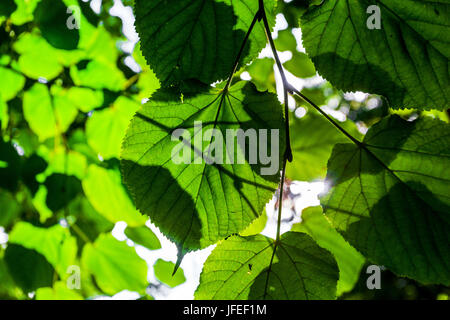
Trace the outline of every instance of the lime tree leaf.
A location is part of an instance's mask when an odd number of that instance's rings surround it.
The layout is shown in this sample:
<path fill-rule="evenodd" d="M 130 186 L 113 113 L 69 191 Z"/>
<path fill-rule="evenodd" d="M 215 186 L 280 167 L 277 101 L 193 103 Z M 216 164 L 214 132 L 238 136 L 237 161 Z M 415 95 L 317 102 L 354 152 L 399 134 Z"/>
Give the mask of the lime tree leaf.
<path fill-rule="evenodd" d="M 147 248 L 151 250 L 156 250 L 161 248 L 161 243 L 157 237 L 149 228 L 145 226 L 133 228 L 129 227 L 125 229 L 125 235 L 134 242 Z"/>
<path fill-rule="evenodd" d="M 314 239 L 318 245 L 332 253 L 336 260 L 339 267 L 340 274 L 337 289 L 337 296 L 352 290 L 359 278 L 360 272 L 365 262 L 365 258 L 351 246 L 343 238 L 331 225 L 324 215 L 321 206 L 304 209 L 301 215 L 302 222 L 294 225 L 290 231 L 302 232 L 306 233 Z"/>
<path fill-rule="evenodd" d="M 9 118 L 8 107 L 7 103 L 2 100 L 1 95 L 0 96 L 0 130 L 5 130 L 8 126 L 9 122 Z"/>
<path fill-rule="evenodd" d="M 163 86 L 193 78 L 209 84 L 218 80 L 223 80 L 230 72 L 244 38 L 253 19 L 258 10 L 258 1 L 205 0 L 197 1 L 186 0 L 171 2 L 160 0 L 137 0 L 135 3 L 136 27 L 141 39 L 143 53 L 156 75 L 160 79 Z M 249 39 L 249 43 L 240 62 L 244 64 L 249 62 L 258 55 L 259 51 L 265 47 L 266 41 L 263 25 L 257 23 Z M 266 0 L 265 5 L 272 27 L 274 23 L 273 13 L 276 1 Z"/>
<path fill-rule="evenodd" d="M 141 105 L 133 100 L 123 97 L 119 97 L 113 104 L 111 107 L 100 111 L 94 111 L 92 116 L 88 120 L 86 124 L 86 135 L 88 142 L 92 149 L 102 156 L 103 159 L 120 158 L 121 142 L 124 137 L 130 121 L 135 113 L 140 107 Z"/>
<path fill-rule="evenodd" d="M 183 270 L 179 267 L 174 275 L 172 275 L 175 267 L 175 263 L 171 262 L 160 259 L 158 259 L 153 266 L 156 278 L 161 282 L 173 288 L 185 282 L 186 280 Z"/>
<path fill-rule="evenodd" d="M 178 244 L 186 251 L 205 247 L 233 233 L 238 233 L 247 227 L 253 220 L 261 215 L 265 204 L 269 201 L 278 185 L 280 163 L 276 163 L 276 158 L 281 159 L 284 151 L 284 121 L 281 107 L 275 95 L 258 92 L 251 83 L 240 82 L 226 91 L 212 87 L 211 92 L 181 99 L 165 91 L 161 91 L 139 110 L 133 119 L 124 140 L 121 165 L 123 178 L 135 201 L 137 207 L 141 212 L 150 216 L 151 220 L 170 239 Z M 238 145 L 233 135 L 226 146 L 226 132 L 229 128 L 246 130 L 250 128 L 255 130 L 268 129 L 268 142 L 274 146 L 272 170 L 260 163 L 249 165 L 249 156 L 243 154 L 243 144 L 248 153 L 250 143 L 246 142 Z M 213 128 L 219 130 L 223 137 L 223 143 L 217 137 L 217 144 L 203 134 Z M 174 150 L 181 151 L 188 157 L 188 161 L 178 161 L 177 156 L 172 158 Z M 184 128 L 182 141 L 172 136 L 173 130 Z M 209 154 L 213 145 L 218 145 L 213 159 Z M 254 152 L 259 143 L 255 140 L 252 146 Z M 203 122 L 201 130 L 198 125 L 199 121 Z M 233 157 L 233 165 L 228 162 Z M 211 162 L 217 160 L 215 164 L 206 164 Z M 279 144 L 279 151 L 274 147 Z M 270 129 L 279 130 L 272 133 Z M 202 153 L 207 155 L 202 159 Z"/>
<path fill-rule="evenodd" d="M 42 228 L 36 227 L 26 222 L 19 222 L 14 227 L 9 236 L 9 242 L 34 250 L 44 256 L 47 260 L 55 269 L 63 280 L 67 275 L 67 268 L 75 263 L 77 251 L 77 247 L 75 238 L 71 236 L 69 230 L 59 225 L 56 225 L 49 228 Z"/>
<path fill-rule="evenodd" d="M 276 87 L 274 71 L 274 60 L 271 58 L 263 58 L 261 59 L 255 59 L 250 65 L 246 67 L 246 71 L 250 74 L 252 81 L 258 89 L 260 91 L 264 91 L 268 90 L 274 93 L 276 92 Z"/>
<path fill-rule="evenodd" d="M 82 296 L 75 290 L 69 289 L 65 282 L 56 282 L 52 288 L 48 287 L 43 288 L 39 288 L 36 292 L 36 300 L 84 300 Z"/>
<path fill-rule="evenodd" d="M 297 43 L 291 29 L 287 28 L 289 29 L 282 30 L 278 32 L 278 36 L 275 40 L 275 46 L 278 51 L 290 51 L 294 52 L 295 51 L 297 47 Z"/>
<path fill-rule="evenodd" d="M 146 221 L 145 217 L 143 216 L 136 210 L 134 205 L 121 182 L 120 174 L 118 171 L 105 169 L 95 165 L 91 165 L 88 169 L 88 173 L 86 177 L 82 182 L 82 186 L 85 194 L 88 199 L 97 212 L 104 216 L 108 220 L 114 223 L 121 221 L 125 221 L 130 227 L 135 227 L 144 225 Z"/>
<path fill-rule="evenodd" d="M 291 143 L 293 153 L 294 161 L 286 164 L 286 175 L 289 179 L 301 181 L 310 181 L 314 179 L 321 179 L 325 178 L 328 160 L 335 144 L 349 142 L 348 138 L 339 132 L 330 122 L 313 110 L 309 110 L 304 117 L 300 118 L 291 113 L 290 121 Z M 357 137 L 360 136 L 355 125 L 351 122 L 339 123 Z"/>
<path fill-rule="evenodd" d="M 77 48 L 80 37 L 79 30 L 76 28 L 69 28 L 68 21 L 69 16 L 67 12 L 67 8 L 62 0 L 41 0 L 36 7 L 34 11 L 34 21 L 40 29 L 43 37 L 53 46 L 60 49 L 68 50 L 72 50 Z"/>
<path fill-rule="evenodd" d="M 450 125 L 436 119 L 425 118 L 412 122 L 407 122 L 396 116 L 391 116 L 374 125 L 365 136 L 363 147 L 346 144 L 340 144 L 335 147 L 329 162 L 327 178 L 333 187 L 329 193 L 321 199 L 326 214 L 348 242 L 374 263 L 385 266 L 398 275 L 409 277 L 424 283 L 435 283 L 450 284 L 450 245 L 449 241 L 450 227 L 450 199 L 448 194 L 450 177 Z"/>
<path fill-rule="evenodd" d="M 393 108 L 445 109 L 449 107 L 450 87 L 450 79 L 448 70 L 450 33 L 450 5 L 449 1 L 381 0 L 376 2 L 367 0 L 354 2 L 346 0 L 335 1 L 325 0 L 320 7 L 312 6 L 301 19 L 304 45 L 307 52 L 315 64 L 319 73 L 337 87 L 347 91 L 361 91 L 383 95 L 388 98 Z M 377 5 L 380 11 L 381 24 L 379 29 L 368 28 L 372 23 L 374 12 L 370 14 L 366 13 L 370 5 Z"/>
<path fill-rule="evenodd" d="M 285 68 L 294 75 L 300 78 L 307 78 L 312 77 L 316 75 L 316 71 L 313 63 L 308 56 L 304 53 L 296 51 L 293 51 L 293 58 L 283 64 Z"/>
<path fill-rule="evenodd" d="M 21 91 L 24 86 L 25 82 L 25 77 L 16 71 L 4 67 L 0 67 L 0 79 L 2 79 L 2 84 L 0 87 L 0 99 L 6 102 L 16 97 L 17 93 Z"/>
<path fill-rule="evenodd" d="M 72 66 L 70 69 L 70 74 L 75 84 L 75 85 L 89 87 L 95 89 L 107 89 L 113 91 L 121 91 L 125 89 L 126 79 L 122 72 L 113 64 L 97 60 L 89 61 L 86 66 Z"/>
<path fill-rule="evenodd" d="M 57 131 L 56 121 L 51 98 L 49 91 L 46 85 L 38 83 L 35 83 L 29 90 L 24 93 L 23 104 L 23 110 L 24 116 L 32 130 L 38 135 L 40 140 L 43 141 L 56 135 Z"/>
<path fill-rule="evenodd" d="M 18 286 L 26 293 L 34 291 L 38 288 L 51 286 L 52 284 L 54 273 L 54 269 L 45 258 L 45 257 L 34 250 L 27 249 L 22 246 L 10 243 L 6 249 L 4 257 L 4 260 L 10 275 L 16 284 Z"/>
<path fill-rule="evenodd" d="M 320 247 L 306 234 L 294 232 L 288 232 L 282 236 L 275 253 L 272 265 L 271 260 L 275 241 L 261 235 L 247 237 L 233 236 L 219 244 L 210 255 L 204 265 L 200 278 L 200 284 L 195 294 L 195 298 L 200 300 L 219 299 L 231 300 L 240 299 L 268 299 L 303 300 L 334 299 L 339 275 L 336 263 L 330 253 Z"/>
<path fill-rule="evenodd" d="M 12 13 L 11 18 L 12 23 L 17 25 L 21 25 L 25 23 L 33 20 L 33 12 L 37 4 L 40 0 L 31 0 L 27 1 L 21 0 L 14 0 L 17 6 L 17 7 L 16 11 Z"/>
<path fill-rule="evenodd" d="M 143 293 L 148 285 L 147 278 L 147 263 L 137 255 L 134 248 L 129 246 L 124 242 L 120 242 L 111 235 L 101 234 L 94 243 L 86 244 L 83 250 L 81 261 L 84 268 L 95 277 L 96 282 L 102 291 L 109 295 L 113 295 L 120 291 L 125 290 L 135 291 L 139 293 Z"/>
<path fill-rule="evenodd" d="M 104 97 L 102 92 L 94 90 L 88 88 L 76 87 L 72 87 L 67 90 L 67 97 L 70 101 L 73 104 L 82 112 L 87 113 L 101 106 L 104 101 Z"/>

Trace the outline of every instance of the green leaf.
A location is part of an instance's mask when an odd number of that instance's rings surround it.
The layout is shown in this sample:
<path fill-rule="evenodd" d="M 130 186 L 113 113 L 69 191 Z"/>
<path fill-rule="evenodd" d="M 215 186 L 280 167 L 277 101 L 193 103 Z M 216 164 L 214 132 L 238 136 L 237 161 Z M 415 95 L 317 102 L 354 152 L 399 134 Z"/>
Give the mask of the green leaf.
<path fill-rule="evenodd" d="M 137 0 L 135 3 L 136 27 L 141 39 L 143 53 L 150 65 L 161 82 L 165 86 L 185 80 L 194 78 L 208 84 L 226 78 L 231 70 L 241 45 L 249 27 L 258 9 L 258 1 L 205 0 L 197 1 L 186 0 L 171 2 L 160 0 Z M 257 23 L 249 39 L 249 44 L 246 48 L 240 63 L 245 65 L 258 55 L 259 51 L 265 47 L 266 41 L 263 25 Z M 274 23 L 273 13 L 276 1 L 271 0 L 265 0 L 265 5 L 272 27 Z"/>
<path fill-rule="evenodd" d="M 418 1 L 412 0 L 381 0 L 376 2 L 367 0 L 353 2 L 346 0 L 337 1 L 325 0 L 320 7 L 311 7 L 301 19 L 304 45 L 320 74 L 340 89 L 348 91 L 361 91 L 383 95 L 388 98 L 393 108 L 444 109 L 449 107 L 450 85 L 448 66 L 450 52 L 448 44 L 450 40 L 450 4 L 446 1 L 437 2 L 429 0 Z M 367 24 L 372 22 L 374 13 L 366 13 L 369 7 L 376 4 L 380 10 L 381 29 L 369 29 Z"/>
<path fill-rule="evenodd" d="M 22 246 L 13 244 L 9 244 L 5 252 L 4 260 L 8 270 L 15 283 L 26 293 L 34 291 L 38 288 L 51 286 L 54 273 L 54 269 L 42 255 L 33 250 L 27 249 Z"/>
<path fill-rule="evenodd" d="M 75 290 L 69 289 L 65 282 L 56 282 L 53 286 L 53 288 L 50 287 L 40 288 L 36 291 L 36 300 L 84 300 L 82 296 Z"/>
<path fill-rule="evenodd" d="M 297 47 L 297 43 L 295 38 L 292 32 L 292 29 L 288 28 L 289 29 L 282 30 L 278 32 L 278 36 L 275 40 L 275 46 L 278 51 L 290 51 L 294 53 L 295 52 Z"/>
<path fill-rule="evenodd" d="M 176 273 L 173 276 L 174 267 L 175 269 L 175 264 L 171 262 L 160 259 L 158 259 L 153 266 L 154 268 L 155 275 L 158 280 L 172 288 L 177 286 L 185 282 L 186 280 L 183 270 L 180 268 L 178 268 Z"/>
<path fill-rule="evenodd" d="M 70 29 L 68 23 L 69 17 L 66 5 L 60 0 L 41 0 L 36 7 L 34 11 L 34 21 L 40 29 L 43 37 L 53 46 L 56 48 L 67 50 L 72 50 L 77 48 L 80 36 L 79 32 L 77 28 Z"/>
<path fill-rule="evenodd" d="M 129 227 L 125 229 L 125 235 L 134 242 L 145 247 L 150 250 L 156 250 L 161 248 L 161 243 L 157 237 L 149 228 L 145 226 L 140 226 L 142 227 L 130 228 Z"/>
<path fill-rule="evenodd" d="M 119 97 L 110 108 L 99 111 L 94 111 L 92 116 L 88 120 L 86 124 L 86 135 L 88 142 L 92 149 L 102 156 L 103 159 L 120 158 L 121 142 L 124 137 L 130 121 L 135 113 L 141 106 L 139 103 L 124 97 Z"/>
<path fill-rule="evenodd" d="M 241 82 L 224 91 L 213 87 L 210 93 L 181 98 L 166 91 L 161 91 L 149 102 L 140 109 L 132 121 L 124 140 L 121 165 L 123 178 L 133 197 L 137 207 L 141 212 L 150 216 L 151 220 L 167 237 L 181 246 L 183 250 L 188 250 L 203 248 L 231 234 L 242 231 L 256 218 L 262 214 L 265 204 L 269 201 L 278 185 L 281 160 L 277 163 L 284 151 L 284 121 L 281 107 L 275 95 L 256 91 L 252 84 Z M 228 148 L 234 148 L 227 153 L 226 136 L 226 129 L 239 129 L 246 130 L 250 128 L 255 130 L 262 129 L 269 130 L 267 139 L 274 147 L 279 143 L 279 149 L 273 152 L 272 170 L 262 171 L 271 165 L 249 164 L 249 139 L 245 141 L 246 154 L 243 154 L 242 145 L 237 145 L 235 136 L 229 139 Z M 223 138 L 223 143 L 216 137 L 217 141 L 202 135 L 212 128 L 219 130 Z M 184 128 L 184 142 L 172 136 L 173 130 Z M 174 155 L 180 149 L 190 161 L 179 162 Z M 207 161 L 216 160 L 215 164 L 209 165 L 201 158 L 201 153 L 206 154 Z M 257 145 L 260 150 L 261 145 L 255 141 L 251 147 L 254 152 Z M 278 130 L 279 137 L 269 129 Z M 233 158 L 234 164 L 227 164 L 231 158 L 230 154 Z M 194 141 L 189 147 L 190 137 L 194 137 Z M 197 121 L 202 121 L 201 131 Z"/>
<path fill-rule="evenodd" d="M 327 178 L 333 186 L 329 194 L 321 199 L 325 212 L 347 241 L 374 263 L 385 266 L 396 274 L 409 277 L 424 283 L 435 283 L 450 284 L 450 245 L 449 241 L 450 227 L 450 201 L 448 195 L 448 186 L 450 179 L 450 142 L 448 138 L 450 134 L 450 126 L 440 120 L 425 118 L 412 122 L 407 122 L 396 116 L 391 116 L 374 125 L 367 133 L 362 147 L 346 144 L 336 146 L 329 161 Z"/>
<path fill-rule="evenodd" d="M 57 133 L 57 128 L 56 121 L 51 98 L 48 88 L 44 84 L 36 83 L 29 90 L 24 93 L 23 104 L 23 110 L 24 116 L 32 130 L 38 135 L 40 140 L 43 141 L 49 138 L 54 137 Z"/>
<path fill-rule="evenodd" d="M 26 222 L 19 222 L 14 227 L 9 236 L 9 242 L 20 245 L 28 249 L 31 249 L 43 255 L 47 260 L 55 269 L 63 280 L 68 276 L 66 272 L 68 267 L 75 264 L 77 249 L 76 240 L 70 234 L 69 230 L 59 225 L 55 225 L 49 228 L 42 228 L 36 227 Z"/>
<path fill-rule="evenodd" d="M 25 82 L 25 77 L 16 71 L 4 67 L 0 67 L 0 79 L 2 79 L 2 84 L 0 87 L 0 98 L 5 102 L 10 100 L 16 97 L 19 92 L 21 91 L 24 86 Z"/>
<path fill-rule="evenodd" d="M 268 218 L 267 215 L 266 211 L 264 208 L 263 214 L 252 222 L 246 229 L 241 232 L 240 233 L 241 236 L 247 236 L 256 235 L 262 232 L 264 229 L 267 223 Z"/>
<path fill-rule="evenodd" d="M 349 142 L 348 138 L 342 134 L 327 120 L 321 115 L 314 110 L 309 110 L 305 116 L 300 119 L 291 113 L 290 121 L 291 143 L 293 153 L 294 161 L 286 164 L 286 175 L 289 179 L 303 181 L 308 181 L 325 178 L 328 160 L 335 144 Z M 352 122 L 348 121 L 340 124 L 353 133 L 356 137 L 360 135 Z"/>
<path fill-rule="evenodd" d="M 102 215 L 108 220 L 114 223 L 121 221 L 125 221 L 129 226 L 134 227 L 145 225 L 146 219 L 135 208 L 133 203 L 121 182 L 120 172 L 113 170 L 108 170 L 91 164 L 88 169 L 88 173 L 86 177 L 82 182 L 83 189 L 86 196 L 96 211 Z"/>
<path fill-rule="evenodd" d="M 86 244 L 82 254 L 82 264 L 95 278 L 96 282 L 103 292 L 110 295 L 113 295 L 120 291 L 125 290 L 135 291 L 139 293 L 143 293 L 148 285 L 147 278 L 147 263 L 137 255 L 134 248 L 129 246 L 124 242 L 120 242 L 111 235 L 101 234 L 93 244 Z"/>
<path fill-rule="evenodd" d="M 200 300 L 213 299 L 225 300 L 246 299 L 272 299 L 303 300 L 334 299 L 339 275 L 336 263 L 331 254 L 321 248 L 306 234 L 294 232 L 288 232 L 282 236 L 275 253 L 272 265 L 271 260 L 275 241 L 261 235 L 247 237 L 233 236 L 219 244 L 210 255 L 204 265 L 200 280 L 200 284 L 195 294 L 195 298 Z"/>
<path fill-rule="evenodd" d="M 257 59 L 253 61 L 250 65 L 246 67 L 246 71 L 250 74 L 252 82 L 253 82 L 259 91 L 264 91 L 268 90 L 271 92 L 276 93 L 276 86 L 274 72 L 274 60 L 271 58 L 265 58 L 261 59 Z"/>
<path fill-rule="evenodd" d="M 344 293 L 352 290 L 359 278 L 360 272 L 365 262 L 365 258 L 344 240 L 340 234 L 332 227 L 330 223 L 323 214 L 322 208 L 319 206 L 305 209 L 301 214 L 302 222 L 293 225 L 291 231 L 304 232 L 311 236 L 318 245 L 332 253 L 336 260 L 339 267 L 340 275 L 337 288 L 337 296 L 340 296 Z"/>
<path fill-rule="evenodd" d="M 308 56 L 304 53 L 296 51 L 293 51 L 293 58 L 283 64 L 285 68 L 294 75 L 300 78 L 307 78 L 312 77 L 316 75 L 316 71 L 314 65 Z"/>
<path fill-rule="evenodd" d="M 104 100 L 103 94 L 102 92 L 93 90 L 88 88 L 76 87 L 72 87 L 68 89 L 67 94 L 68 99 L 82 112 L 87 113 L 99 107 L 103 104 Z"/>
<path fill-rule="evenodd" d="M 107 89 L 111 91 L 123 91 L 125 88 L 126 80 L 122 72 L 113 64 L 97 60 L 94 60 L 87 63 L 87 65 L 82 67 L 78 66 L 72 66 L 70 69 L 70 74 L 76 86 L 80 86 L 89 87 L 95 89 Z"/>
<path fill-rule="evenodd" d="M 54 213 L 66 207 L 71 201 L 75 199 L 77 195 L 81 192 L 81 181 L 75 177 L 62 174 L 51 174 L 46 180 L 44 184 L 47 188 L 47 192 L 46 203 L 49 209 L 51 209 Z"/>

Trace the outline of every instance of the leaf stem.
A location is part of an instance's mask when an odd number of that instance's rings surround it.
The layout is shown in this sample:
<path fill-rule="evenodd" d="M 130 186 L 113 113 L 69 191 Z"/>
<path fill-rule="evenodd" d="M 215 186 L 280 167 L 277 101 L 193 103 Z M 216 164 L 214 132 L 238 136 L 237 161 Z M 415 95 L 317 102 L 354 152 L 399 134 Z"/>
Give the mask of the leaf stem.
<path fill-rule="evenodd" d="M 294 94 L 298 95 L 300 97 L 313 107 L 320 113 L 330 122 L 339 130 L 345 135 L 354 143 L 358 146 L 360 147 L 362 144 L 360 141 L 355 138 L 341 126 L 333 119 L 318 106 L 294 87 L 290 86 L 290 91 Z"/>
<path fill-rule="evenodd" d="M 225 92 L 228 91 L 230 85 L 234 74 L 236 73 L 239 63 L 240 60 L 251 33 L 257 21 L 261 20 L 261 6 L 258 11 L 255 15 L 249 28 L 244 38 L 239 51 L 235 60 L 234 64 L 227 81 L 226 85 L 224 89 Z"/>
<path fill-rule="evenodd" d="M 266 13 L 264 7 L 264 0 L 259 0 L 259 9 L 262 15 L 262 18 L 266 35 L 268 40 L 278 69 L 283 83 L 285 114 L 285 121 L 286 141 L 286 145 L 285 158 L 290 162 L 292 162 L 293 158 L 292 150 L 290 142 L 289 117 L 288 98 L 288 94 L 290 87 L 283 69 L 281 61 L 279 58 L 271 32 Z"/>

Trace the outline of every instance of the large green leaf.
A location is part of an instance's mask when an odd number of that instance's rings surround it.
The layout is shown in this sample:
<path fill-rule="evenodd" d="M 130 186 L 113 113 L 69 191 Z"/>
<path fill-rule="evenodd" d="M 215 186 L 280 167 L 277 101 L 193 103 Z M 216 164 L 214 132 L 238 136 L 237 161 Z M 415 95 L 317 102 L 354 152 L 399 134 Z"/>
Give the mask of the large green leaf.
<path fill-rule="evenodd" d="M 47 287 L 43 288 L 39 288 L 36 292 L 36 300 L 83 300 L 83 297 L 76 291 L 68 288 L 66 282 L 56 282 L 53 286 L 53 288 Z"/>
<path fill-rule="evenodd" d="M 337 87 L 347 91 L 362 91 L 386 96 L 394 108 L 444 109 L 449 107 L 450 89 L 448 62 L 450 55 L 450 5 L 449 1 L 415 0 L 380 0 L 375 2 L 368 0 L 353 1 L 345 0 L 326 0 L 320 7 L 313 6 L 301 19 L 304 46 L 321 74 Z M 377 5 L 380 10 L 381 29 L 369 29 L 367 25 L 374 13 L 366 13 L 370 5 Z"/>
<path fill-rule="evenodd" d="M 396 116 L 391 116 L 374 125 L 368 132 L 361 147 L 349 144 L 337 145 L 334 149 L 328 165 L 328 178 L 333 186 L 329 194 L 321 199 L 326 214 L 351 244 L 373 262 L 385 266 L 397 274 L 410 277 L 424 283 L 437 283 L 450 284 L 450 199 L 449 194 L 450 168 L 450 126 L 439 120 L 426 118 L 411 122 L 405 121 Z"/>
<path fill-rule="evenodd" d="M 135 4 L 136 28 L 140 36 L 144 55 L 163 85 L 167 85 L 181 81 L 194 78 L 208 84 L 218 80 L 223 80 L 230 72 L 244 38 L 253 19 L 258 10 L 258 1 L 204 0 L 195 1 L 189 0 L 174 1 L 154 0 L 137 0 Z M 257 24 L 250 37 L 249 44 L 244 52 L 241 62 L 246 63 L 250 62 L 266 44 L 263 24 Z M 270 18 L 271 26 L 275 22 L 272 14 L 275 4 L 274 0 L 265 0 L 265 6 Z"/>
<path fill-rule="evenodd" d="M 321 206 L 316 207 L 311 207 L 303 210 L 301 216 L 303 222 L 293 225 L 291 231 L 295 231 L 307 233 L 316 241 L 318 245 L 330 251 L 334 256 L 338 264 L 340 273 L 337 289 L 337 294 L 339 297 L 342 293 L 350 291 L 358 281 L 361 269 L 366 259 L 343 239 L 343 238 L 331 225 L 324 215 Z"/>
<path fill-rule="evenodd" d="M 57 225 L 47 228 L 38 228 L 26 222 L 20 222 L 16 224 L 9 237 L 9 242 L 34 250 L 44 256 L 47 260 L 55 269 L 59 275 L 63 279 L 67 277 L 67 268 L 71 265 L 75 264 L 77 249 L 76 240 L 70 234 L 69 230 Z"/>
<path fill-rule="evenodd" d="M 98 238 L 93 244 L 87 244 L 84 248 L 82 255 L 82 264 L 95 278 L 96 282 L 101 289 L 107 294 L 113 295 L 122 290 L 128 290 L 143 293 L 148 284 L 147 279 L 147 263 L 137 255 L 134 248 L 129 246 L 124 242 L 120 242 L 110 235 L 102 234 Z"/>
<path fill-rule="evenodd" d="M 141 212 L 149 215 L 152 222 L 156 224 L 166 236 L 180 245 L 185 250 L 203 248 L 231 234 L 241 231 L 261 214 L 266 203 L 271 197 L 279 182 L 279 170 L 284 149 L 284 123 L 282 109 L 275 95 L 267 93 L 259 93 L 252 84 L 241 82 L 226 91 L 213 87 L 209 93 L 182 98 L 161 90 L 158 94 L 139 111 L 133 119 L 124 140 L 121 165 L 124 181 L 134 198 L 136 205 Z M 268 142 L 274 146 L 279 143 L 279 154 L 274 152 L 271 172 L 266 173 L 262 171 L 271 165 L 249 164 L 249 143 L 247 138 L 245 144 L 246 153 L 244 157 L 242 146 L 238 147 L 234 137 L 227 147 L 231 149 L 227 154 L 226 137 L 226 129 L 239 129 L 246 130 L 250 128 L 255 130 L 268 129 Z M 207 129 L 218 129 L 223 135 L 223 142 L 206 137 L 202 133 L 208 134 Z M 174 150 L 182 150 L 192 163 L 179 162 L 172 158 Z M 201 157 L 201 153 L 206 154 L 206 161 L 222 159 L 225 163 L 233 157 L 235 164 L 207 164 Z M 172 133 L 177 128 L 185 128 L 182 141 L 173 138 Z M 256 141 L 251 147 L 253 151 L 262 146 Z M 209 155 L 210 145 L 215 153 L 213 160 Z M 195 125 L 195 121 L 202 121 L 202 130 Z M 186 134 L 198 141 L 191 144 Z M 279 138 L 270 129 L 278 130 Z M 237 154 L 244 161 L 240 163 Z M 280 161 L 276 164 L 277 156 Z"/>
<path fill-rule="evenodd" d="M 96 211 L 106 218 L 108 220 L 114 223 L 121 221 L 125 221 L 129 226 L 134 227 L 144 225 L 146 220 L 135 208 L 133 203 L 121 182 L 120 173 L 116 170 L 108 170 L 95 165 L 91 165 L 88 170 L 88 173 L 86 177 L 82 182 L 83 189 L 86 196 Z"/>
<path fill-rule="evenodd" d="M 195 299 L 279 299 L 302 300 L 334 299 L 339 275 L 336 263 L 330 253 L 320 247 L 306 234 L 294 232 L 290 232 L 283 235 L 277 247 L 272 265 L 271 261 L 274 245 L 273 240 L 260 235 L 248 237 L 233 236 L 219 244 L 210 255 L 204 265 L 200 280 L 200 284 L 195 294 Z"/>

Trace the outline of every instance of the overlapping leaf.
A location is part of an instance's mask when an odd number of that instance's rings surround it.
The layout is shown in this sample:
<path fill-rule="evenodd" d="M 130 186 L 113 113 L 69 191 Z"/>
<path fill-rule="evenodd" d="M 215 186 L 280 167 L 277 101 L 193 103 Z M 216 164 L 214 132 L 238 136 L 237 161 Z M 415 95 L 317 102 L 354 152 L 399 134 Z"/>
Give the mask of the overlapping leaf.
<path fill-rule="evenodd" d="M 301 19 L 304 46 L 315 64 L 319 73 L 340 89 L 351 91 L 357 90 L 384 95 L 388 98 L 394 108 L 444 109 L 449 107 L 450 91 L 450 80 L 448 66 L 450 55 L 449 47 L 450 37 L 450 3 L 446 1 L 387 0 L 371 1 L 325 0 L 320 7 L 313 6 Z M 376 14 L 381 22 L 380 29 L 368 28 L 374 21 Z M 375 10 L 366 13 L 371 5 L 376 5 Z"/>
<path fill-rule="evenodd" d="M 143 53 L 152 68 L 163 85 L 167 85 L 194 78 L 208 84 L 218 80 L 223 80 L 230 72 L 246 33 L 259 7 L 258 1 L 202 0 L 197 1 L 187 0 L 168 1 L 160 0 L 137 0 L 135 3 L 136 27 L 141 39 Z M 249 44 L 241 60 L 244 64 L 250 62 L 266 44 L 264 29 L 262 24 L 257 24 L 249 40 Z M 275 5 L 274 0 L 264 1 L 272 26 L 274 21 L 273 12 Z"/>
<path fill-rule="evenodd" d="M 271 197 L 279 182 L 279 172 L 284 146 L 283 116 L 281 107 L 274 94 L 260 93 L 252 85 L 241 82 L 227 90 L 213 89 L 209 93 L 182 98 L 164 91 L 154 96 L 136 115 L 132 121 L 123 144 L 122 161 L 122 172 L 124 180 L 134 198 L 136 205 L 141 212 L 148 214 L 165 235 L 182 246 L 184 250 L 203 248 L 231 234 L 241 231 L 262 213 L 265 204 Z M 272 156 L 273 161 L 265 166 L 261 163 L 249 164 L 249 151 L 260 151 L 264 145 L 256 141 L 249 143 L 249 138 L 245 143 L 245 151 L 242 145 L 238 145 L 235 138 L 228 144 L 226 138 L 228 129 L 255 130 L 266 129 L 268 134 L 267 139 L 269 154 L 272 146 L 280 145 Z M 206 137 L 208 130 L 214 128 L 220 131 L 224 141 Z M 183 149 L 190 161 L 178 163 L 172 156 Z M 174 130 L 183 128 L 192 139 L 186 136 L 173 137 Z M 209 164 L 213 152 L 215 158 L 224 160 Z M 195 124 L 202 121 L 202 129 Z M 238 163 L 238 154 L 244 161 Z M 220 147 L 209 149 L 213 144 Z"/>
<path fill-rule="evenodd" d="M 339 275 L 336 263 L 331 254 L 320 247 L 306 234 L 294 232 L 290 232 L 283 235 L 277 247 L 273 262 L 271 261 L 274 245 L 274 241 L 261 235 L 247 237 L 233 236 L 219 244 L 211 254 L 205 263 L 200 279 L 200 284 L 195 294 L 196 299 L 279 299 L 302 300 L 334 299 Z"/>
<path fill-rule="evenodd" d="M 346 144 L 336 146 L 328 164 L 328 178 L 334 186 L 329 194 L 321 200 L 326 214 L 349 242 L 373 262 L 385 266 L 397 274 L 410 277 L 424 283 L 440 283 L 448 285 L 450 281 L 450 203 L 449 192 L 450 170 L 450 126 L 446 123 L 428 118 L 420 119 L 414 122 L 407 122 L 396 116 L 392 116 L 371 127 L 365 138 L 363 147 Z"/>

